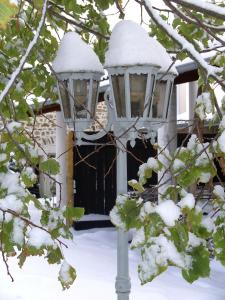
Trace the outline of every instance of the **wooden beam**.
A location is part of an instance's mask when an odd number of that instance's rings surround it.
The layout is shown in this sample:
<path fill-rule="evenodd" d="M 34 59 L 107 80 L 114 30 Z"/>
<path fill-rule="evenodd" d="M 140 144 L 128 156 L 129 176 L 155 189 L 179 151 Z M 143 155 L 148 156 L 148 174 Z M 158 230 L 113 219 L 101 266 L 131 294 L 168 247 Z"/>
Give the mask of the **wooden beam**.
<path fill-rule="evenodd" d="M 174 83 L 175 85 L 178 84 L 189 82 L 195 81 L 198 80 L 198 70 L 196 69 L 194 70 L 188 71 L 184 73 L 180 74 L 175 78 Z"/>

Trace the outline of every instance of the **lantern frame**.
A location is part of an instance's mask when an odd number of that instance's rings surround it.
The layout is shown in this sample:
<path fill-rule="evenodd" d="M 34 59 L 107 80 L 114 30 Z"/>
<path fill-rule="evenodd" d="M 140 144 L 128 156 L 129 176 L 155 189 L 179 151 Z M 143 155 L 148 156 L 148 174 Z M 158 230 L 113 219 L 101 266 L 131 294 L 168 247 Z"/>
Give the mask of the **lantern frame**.
<path fill-rule="evenodd" d="M 67 72 L 63 73 L 57 73 L 57 85 L 60 103 L 63 113 L 63 117 L 65 122 L 69 127 L 73 129 L 75 125 L 78 125 L 79 130 L 84 130 L 90 126 L 95 116 L 95 112 L 99 93 L 99 85 L 100 79 L 103 74 L 96 72 Z M 74 80 L 79 80 L 83 81 L 87 80 L 89 82 L 89 86 L 88 91 L 86 97 L 87 97 L 86 101 L 87 107 L 85 107 L 85 104 L 80 103 L 80 104 L 86 112 L 86 116 L 82 117 L 78 117 L 75 104 L 76 99 L 75 98 L 74 87 L 74 83 L 73 85 Z M 68 82 L 67 88 L 69 107 L 70 117 L 67 117 L 64 110 L 64 105 L 67 105 L 66 100 L 62 98 L 60 85 L 64 85 L 63 88 L 66 89 L 65 85 L 63 84 L 64 80 Z M 94 88 L 94 84 L 95 80 L 97 84 L 96 89 L 96 94 L 93 99 Z"/>
<path fill-rule="evenodd" d="M 145 135 L 145 138 L 152 138 L 152 142 L 156 135 L 157 130 L 160 126 L 160 124 L 166 122 L 168 115 L 171 97 L 172 95 L 174 78 L 177 76 L 172 73 L 166 73 L 160 72 L 160 66 L 147 64 L 145 65 L 121 66 L 106 67 L 109 76 L 110 96 L 114 108 L 113 113 L 113 130 L 116 136 L 126 135 L 128 139 L 133 140 L 133 144 L 135 143 L 135 139 Z M 147 75 L 146 84 L 144 94 L 144 103 L 143 110 L 140 116 L 132 116 L 131 111 L 132 107 L 131 94 L 131 74 L 142 75 Z M 113 81 L 113 76 L 118 76 L 120 75 L 124 76 L 124 98 L 123 103 L 125 106 L 125 115 L 122 116 L 118 115 L 118 111 Z M 161 79 L 166 85 L 164 99 L 159 99 L 163 107 L 162 117 L 153 117 L 152 113 L 154 100 L 155 94 L 154 96 L 157 81 Z M 135 124 L 135 128 L 131 126 Z"/>
<path fill-rule="evenodd" d="M 106 68 L 108 72 L 111 92 L 111 96 L 115 109 L 115 121 L 118 122 L 129 121 L 133 122 L 138 117 L 132 117 L 131 112 L 131 103 L 130 80 L 130 75 L 147 75 L 146 85 L 145 89 L 144 98 L 144 110 L 139 118 L 142 120 L 146 119 L 145 113 L 149 106 L 149 102 L 151 102 L 151 95 L 154 89 L 155 85 L 155 79 L 159 70 L 159 66 L 155 65 L 135 65 L 133 66 L 128 66 L 108 67 Z M 118 114 L 117 104 L 116 102 L 112 76 L 118 76 L 120 75 L 124 76 L 124 86 L 125 92 L 124 90 L 125 97 L 124 101 L 125 105 L 125 116 L 120 117 Z M 151 94 L 148 95 L 146 91 L 151 90 Z M 155 77 L 152 81 L 152 76 Z"/>
<path fill-rule="evenodd" d="M 154 92 L 153 92 L 150 110 L 148 113 L 149 114 L 148 119 L 153 122 L 158 122 L 162 123 L 167 121 L 168 117 L 170 104 L 173 91 L 174 84 L 174 80 L 176 76 L 174 73 L 165 73 L 159 72 L 156 79 Z M 154 97 L 156 97 L 155 93 L 156 93 L 157 84 L 159 80 L 164 82 L 165 86 L 165 92 L 164 99 L 160 99 L 160 103 L 161 101 L 163 106 L 162 112 L 162 116 L 160 117 L 156 116 L 155 118 L 153 115 L 153 109 L 154 101 Z"/>

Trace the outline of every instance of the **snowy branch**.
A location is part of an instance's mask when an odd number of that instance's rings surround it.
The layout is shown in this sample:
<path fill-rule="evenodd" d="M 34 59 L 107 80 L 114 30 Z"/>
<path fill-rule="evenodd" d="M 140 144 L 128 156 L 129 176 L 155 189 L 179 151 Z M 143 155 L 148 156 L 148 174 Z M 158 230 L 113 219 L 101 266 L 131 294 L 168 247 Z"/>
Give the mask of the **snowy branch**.
<path fill-rule="evenodd" d="M 206 72 L 207 76 L 211 76 L 213 78 L 223 86 L 225 86 L 224 82 L 220 78 L 217 73 L 222 72 L 222 69 L 214 66 L 209 65 L 194 47 L 194 46 L 178 33 L 159 16 L 154 10 L 149 0 L 144 0 L 143 4 L 144 4 L 146 10 L 149 15 L 157 25 L 161 27 L 175 42 L 179 44 L 182 49 L 186 51 L 193 60 Z"/>
<path fill-rule="evenodd" d="M 192 13 L 192 17 L 186 15 L 179 9 L 168 0 L 164 0 L 164 1 L 168 7 L 170 7 L 173 12 L 179 17 L 185 21 L 190 24 L 194 24 L 203 28 L 206 32 L 217 40 L 222 44 L 220 45 L 225 45 L 225 44 L 224 40 L 221 39 L 214 33 L 215 27 L 211 28 L 208 24 L 203 22 L 196 18 L 195 17 Z M 223 29 L 224 31 L 224 28 Z"/>
<path fill-rule="evenodd" d="M 190 9 L 196 10 L 207 14 L 212 16 L 216 18 L 221 18 L 219 19 L 225 20 L 225 9 L 224 7 L 220 7 L 217 5 L 200 0 L 196 1 L 197 0 L 171 0 L 171 1 L 186 7 Z"/>
<path fill-rule="evenodd" d="M 21 59 L 18 67 L 11 75 L 10 79 L 3 90 L 0 95 L 0 104 L 5 97 L 6 97 L 17 78 L 23 69 L 23 67 L 31 52 L 33 48 L 37 42 L 42 28 L 45 22 L 46 15 L 47 9 L 48 0 L 45 0 L 42 11 L 42 16 L 37 29 L 36 34 L 35 34 L 33 39 L 30 43 L 24 55 Z"/>
<path fill-rule="evenodd" d="M 15 211 L 11 209 L 4 209 L 0 208 L 0 210 L 3 214 L 3 216 L 7 213 L 8 213 L 17 218 L 18 218 L 26 223 L 26 224 L 39 229 L 45 232 L 51 236 L 52 236 L 51 231 L 47 229 L 44 227 L 37 224 L 33 222 L 29 219 L 20 214 Z M 68 248 L 68 247 L 63 241 L 58 238 L 55 238 L 55 239 L 58 243 L 66 248 Z"/>

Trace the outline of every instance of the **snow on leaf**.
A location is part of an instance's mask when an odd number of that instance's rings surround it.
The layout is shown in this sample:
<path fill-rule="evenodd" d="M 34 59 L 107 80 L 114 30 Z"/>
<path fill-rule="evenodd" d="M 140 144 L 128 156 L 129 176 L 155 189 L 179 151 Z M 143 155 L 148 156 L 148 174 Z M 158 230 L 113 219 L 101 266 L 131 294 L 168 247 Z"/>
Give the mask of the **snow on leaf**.
<path fill-rule="evenodd" d="M 215 185 L 213 190 L 213 194 L 217 197 L 222 200 L 224 200 L 225 196 L 224 188 L 220 185 Z"/>
<path fill-rule="evenodd" d="M 139 277 L 142 283 L 142 284 L 152 280 L 158 275 L 167 269 L 168 265 L 172 264 L 181 267 L 186 267 L 187 260 L 184 254 L 179 253 L 173 242 L 169 240 L 162 234 L 157 237 L 151 238 L 149 241 L 150 246 L 144 246 L 142 250 L 142 261 L 138 268 L 139 273 Z"/>
<path fill-rule="evenodd" d="M 197 115 L 198 115 L 201 120 L 204 120 L 206 118 L 207 114 L 211 113 L 213 108 L 211 100 L 210 93 L 206 92 L 198 96 L 198 97 L 196 101 L 196 106 L 195 111 Z"/>
<path fill-rule="evenodd" d="M 162 219 L 167 226 L 173 226 L 175 225 L 175 221 L 178 220 L 179 217 L 181 213 L 180 208 L 171 200 L 166 200 L 162 202 L 155 208 L 155 212 L 159 214 Z"/>
<path fill-rule="evenodd" d="M 28 239 L 27 244 L 36 248 L 39 249 L 46 246 L 54 246 L 55 242 L 52 240 L 51 235 L 47 232 L 39 228 L 32 228 L 29 233 L 28 235 Z"/>
<path fill-rule="evenodd" d="M 194 207 L 195 203 L 195 199 L 193 195 L 194 194 L 188 193 L 178 202 L 178 204 L 181 208 L 185 207 L 189 207 L 187 208 L 192 209 Z"/>
<path fill-rule="evenodd" d="M 114 206 L 112 210 L 110 212 L 110 219 L 113 224 L 118 227 L 122 229 L 125 229 L 125 224 L 122 222 L 121 217 L 119 213 L 118 207 L 116 206 Z"/>
<path fill-rule="evenodd" d="M 69 288 L 76 278 L 76 273 L 75 269 L 66 262 L 66 260 L 64 260 L 62 264 L 59 272 L 59 276 L 58 278 L 61 283 L 62 286 L 64 290 Z"/>
<path fill-rule="evenodd" d="M 141 245 L 145 242 L 145 236 L 144 227 L 139 228 L 141 229 L 136 230 L 136 231 L 132 240 L 131 244 L 131 248 L 135 248 Z"/>

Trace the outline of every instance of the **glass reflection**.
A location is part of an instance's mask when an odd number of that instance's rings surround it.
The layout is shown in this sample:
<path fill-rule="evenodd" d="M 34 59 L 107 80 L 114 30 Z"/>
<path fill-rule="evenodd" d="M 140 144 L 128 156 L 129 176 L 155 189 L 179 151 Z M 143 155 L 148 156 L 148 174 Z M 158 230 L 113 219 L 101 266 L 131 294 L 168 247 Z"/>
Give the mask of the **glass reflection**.
<path fill-rule="evenodd" d="M 88 97 L 89 93 L 89 88 L 90 84 L 89 80 L 73 80 L 74 98 L 75 109 L 75 113 L 77 118 L 87 118 Z"/>
<path fill-rule="evenodd" d="M 131 117 L 143 117 L 145 98 L 146 89 L 147 79 L 147 74 L 140 74 L 142 75 L 134 74 L 130 74 L 130 89 L 131 109 Z"/>
<path fill-rule="evenodd" d="M 125 94 L 125 84 L 124 75 L 113 75 L 112 77 L 113 91 L 115 100 L 117 115 L 117 117 L 126 117 L 126 113 Z"/>
<path fill-rule="evenodd" d="M 91 118 L 94 118 L 96 109 L 97 101 L 97 97 L 98 83 L 97 81 L 93 81 L 92 94 L 91 110 Z"/>
<path fill-rule="evenodd" d="M 62 105 L 63 109 L 64 117 L 66 119 L 71 119 L 70 99 L 69 97 L 68 86 L 68 80 L 64 80 L 59 82 L 59 88 L 61 100 Z"/>
<path fill-rule="evenodd" d="M 162 81 L 157 81 L 156 84 L 155 91 L 153 96 L 152 113 L 152 117 L 155 118 L 163 118 L 164 105 L 166 102 L 165 103 L 166 89 L 166 83 L 168 82 L 160 80 Z"/>

